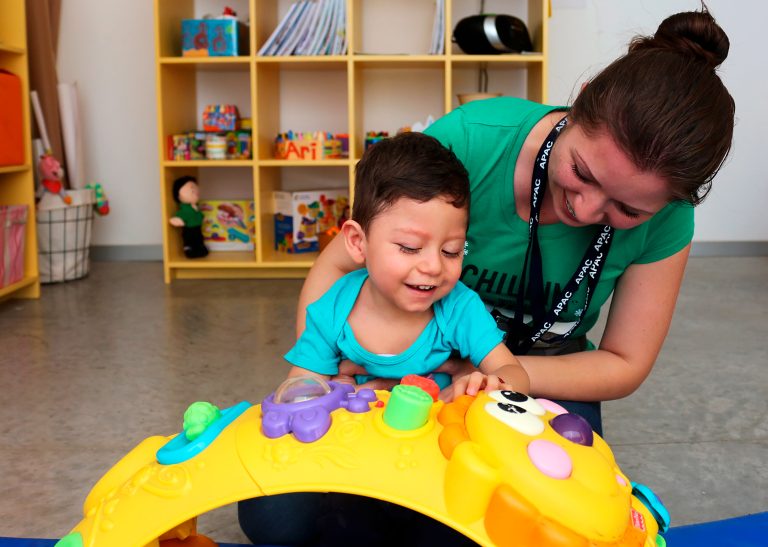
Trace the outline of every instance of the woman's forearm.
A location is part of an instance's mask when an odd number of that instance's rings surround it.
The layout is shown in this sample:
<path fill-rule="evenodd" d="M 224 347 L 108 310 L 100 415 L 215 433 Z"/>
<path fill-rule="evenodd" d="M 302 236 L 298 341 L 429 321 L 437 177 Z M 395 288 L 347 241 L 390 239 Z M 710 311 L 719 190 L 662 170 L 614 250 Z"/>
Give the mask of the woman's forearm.
<path fill-rule="evenodd" d="M 297 339 L 302 335 L 306 325 L 306 312 L 307 306 L 318 299 L 342 276 L 360 267 L 348 255 L 345 248 L 343 237 L 338 236 L 333 238 L 327 247 L 318 257 L 309 272 L 300 292 L 297 311 L 296 332 Z"/>
<path fill-rule="evenodd" d="M 627 396 L 638 388 L 651 370 L 653 363 L 641 362 L 632 363 L 624 357 L 605 350 L 595 350 L 556 356 L 517 356 L 530 380 L 530 393 L 535 396 L 555 399 L 587 401 L 599 401 L 617 399 Z"/>

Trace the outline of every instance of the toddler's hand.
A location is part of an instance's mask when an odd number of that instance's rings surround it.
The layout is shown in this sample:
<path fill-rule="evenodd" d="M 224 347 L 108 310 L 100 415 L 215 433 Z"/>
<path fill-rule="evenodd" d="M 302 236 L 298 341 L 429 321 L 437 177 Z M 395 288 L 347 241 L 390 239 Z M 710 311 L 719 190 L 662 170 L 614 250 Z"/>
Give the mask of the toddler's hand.
<path fill-rule="evenodd" d="M 477 395 L 481 390 L 490 391 L 499 389 L 504 386 L 504 381 L 501 377 L 494 375 L 486 375 L 478 370 L 470 374 L 458 378 L 447 388 L 442 391 L 439 398 L 447 403 L 458 397 L 465 394 L 472 396 Z"/>

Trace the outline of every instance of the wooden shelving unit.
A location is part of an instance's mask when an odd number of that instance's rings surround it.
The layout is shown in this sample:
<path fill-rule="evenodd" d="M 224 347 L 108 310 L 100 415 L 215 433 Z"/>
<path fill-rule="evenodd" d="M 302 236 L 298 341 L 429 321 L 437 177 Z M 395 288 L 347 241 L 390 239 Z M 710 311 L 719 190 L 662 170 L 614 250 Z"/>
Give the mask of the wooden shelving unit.
<path fill-rule="evenodd" d="M 22 103 L 24 135 L 24 161 L 22 165 L 0 167 L 0 205 L 27 205 L 28 210 L 25 234 L 24 277 L 18 282 L 0 289 L 0 300 L 11 298 L 39 298 L 40 293 L 35 212 L 34 181 L 31 152 L 29 89 L 29 77 L 27 49 L 25 9 L 25 2 L 3 2 L 0 8 L 0 68 L 8 71 L 19 77 L 22 82 Z"/>
<path fill-rule="evenodd" d="M 475 11 L 478 3 L 470 0 L 446 0 L 445 54 L 428 56 L 434 2 L 422 0 L 346 0 L 348 55 L 263 57 L 255 55 L 285 13 L 291 2 L 283 0 L 243 0 L 235 7 L 241 18 L 250 20 L 249 54 L 231 58 L 181 58 L 181 19 L 201 17 L 208 6 L 194 0 L 155 0 L 157 100 L 165 282 L 178 278 L 304 277 L 317 254 L 287 254 L 274 251 L 272 191 L 279 190 L 303 190 L 295 185 L 309 179 L 332 180 L 323 187 L 348 187 L 352 196 L 354 168 L 362 152 L 366 131 L 391 130 L 425 118 L 430 113 L 437 117 L 458 106 L 456 94 L 476 91 L 477 74 L 482 66 L 489 72 L 489 89 L 542 102 L 546 100 L 548 0 L 504 1 L 501 7 L 487 5 L 487 12 L 513 13 L 526 21 L 536 52 L 523 54 L 475 56 L 462 54 L 450 39 L 455 22 Z M 176 208 L 171 192 L 173 180 L 182 175 L 197 175 L 204 199 L 254 198 L 256 217 L 254 252 L 213 252 L 204 259 L 186 259 L 181 252 L 180 232 L 167 223 Z M 233 161 L 167 161 L 166 136 L 200 127 L 201 112 L 207 102 L 235 102 L 244 116 L 253 118 L 254 159 Z M 272 156 L 275 135 L 286 130 L 321 131 L 350 134 L 350 159 L 306 162 L 274 160 Z M 403 41 L 401 32 L 381 33 L 382 19 L 389 13 L 397 19 L 405 11 L 420 27 L 417 47 Z M 216 188 L 220 178 L 241 180 L 234 191 L 228 182 L 221 192 L 237 195 L 221 195 Z"/>

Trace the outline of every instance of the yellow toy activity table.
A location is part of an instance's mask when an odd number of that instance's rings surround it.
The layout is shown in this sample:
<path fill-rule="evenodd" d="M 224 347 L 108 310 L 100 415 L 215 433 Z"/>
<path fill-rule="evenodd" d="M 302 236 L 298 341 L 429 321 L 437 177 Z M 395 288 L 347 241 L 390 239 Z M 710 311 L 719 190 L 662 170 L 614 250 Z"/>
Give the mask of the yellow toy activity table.
<path fill-rule="evenodd" d="M 312 378 L 291 378 L 258 406 L 244 402 L 221 411 L 208 403 L 195 403 L 185 414 L 184 431 L 173 437 L 148 437 L 124 457 L 95 485 L 84 503 L 84 518 L 56 547 L 135 547 L 216 546 L 214 542 L 195 533 L 196 517 L 218 507 L 259 496 L 293 492 L 335 492 L 355 494 L 390 501 L 436 519 L 484 546 L 557 547 L 662 546 L 669 515 L 648 487 L 632 484 L 619 468 L 608 445 L 582 419 L 552 402 L 508 391 L 482 392 L 475 397 L 463 396 L 445 405 L 415 385 L 398 385 L 391 392 L 362 389 Z"/>

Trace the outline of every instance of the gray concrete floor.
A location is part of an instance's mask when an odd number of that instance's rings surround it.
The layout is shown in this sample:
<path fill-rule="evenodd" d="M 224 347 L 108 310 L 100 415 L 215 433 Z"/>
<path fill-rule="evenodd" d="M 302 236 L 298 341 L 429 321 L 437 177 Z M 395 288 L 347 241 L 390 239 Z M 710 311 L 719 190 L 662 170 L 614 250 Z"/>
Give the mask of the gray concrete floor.
<path fill-rule="evenodd" d="M 176 433 L 188 403 L 204 399 L 225 407 L 245 399 L 257 403 L 280 383 L 287 370 L 280 357 L 291 345 L 299 280 L 179 281 L 164 286 L 159 263 L 94 263 L 87 279 L 44 287 L 40 301 L 13 300 L 0 303 L 0 383 L 3 402 L 0 411 L 0 536 L 59 538 L 80 520 L 82 503 L 93 484 L 125 453 L 148 435 Z M 631 479 L 649 485 L 666 501 L 676 526 L 768 511 L 768 257 L 754 258 L 693 258 L 690 263 L 671 331 L 651 377 L 630 398 L 605 404 L 605 431 L 620 466 Z M 201 516 L 199 529 L 221 542 L 246 542 L 237 525 L 234 505 Z"/>

